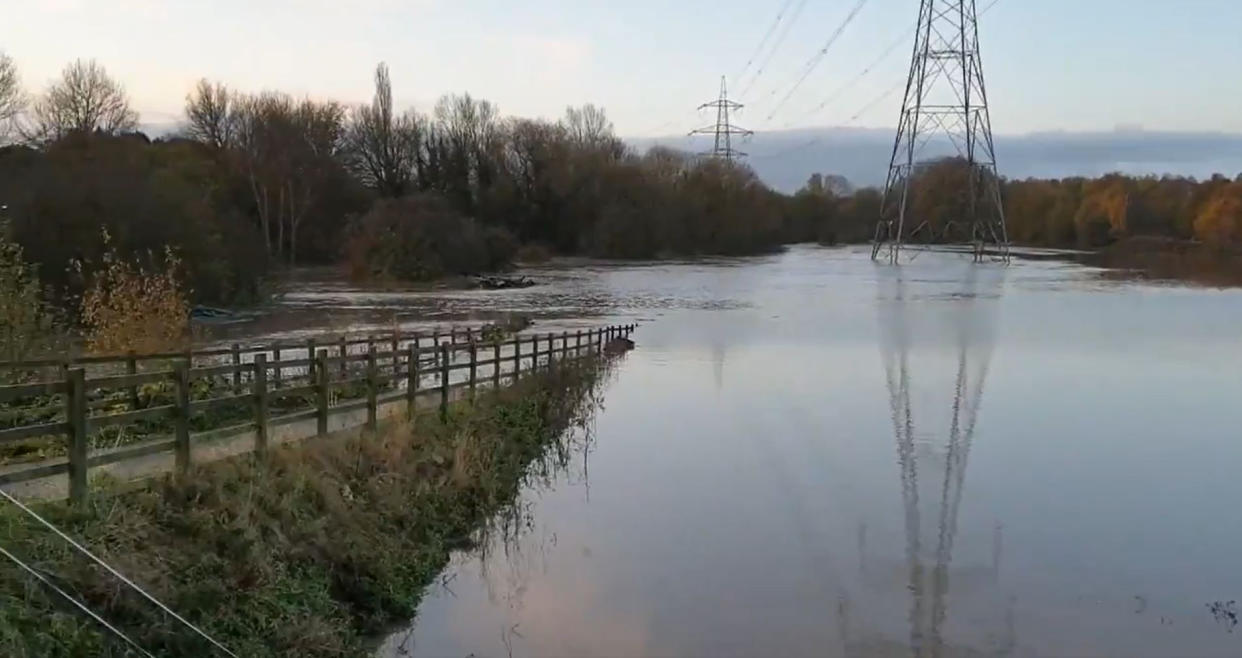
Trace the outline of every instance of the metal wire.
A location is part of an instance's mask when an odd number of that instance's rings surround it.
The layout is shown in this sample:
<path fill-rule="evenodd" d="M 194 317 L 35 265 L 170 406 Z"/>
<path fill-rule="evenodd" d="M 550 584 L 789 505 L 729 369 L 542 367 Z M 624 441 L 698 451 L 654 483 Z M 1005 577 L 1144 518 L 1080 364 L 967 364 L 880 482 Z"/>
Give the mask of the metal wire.
<path fill-rule="evenodd" d="M 25 563 L 5 548 L 0 545 L 0 553 L 43 584 L 104 627 L 140 654 L 151 658 L 155 657 L 117 628 L 91 610 L 85 605 L 56 585 L 40 572 Z"/>
<path fill-rule="evenodd" d="M 0 495 L 11 503 L 46 527 L 81 553 L 106 570 L 118 579 L 136 591 L 153 604 L 193 631 L 229 657 L 238 658 L 234 653 L 193 624 L 179 615 L 135 583 L 87 549 L 4 490 L 0 488 Z"/>

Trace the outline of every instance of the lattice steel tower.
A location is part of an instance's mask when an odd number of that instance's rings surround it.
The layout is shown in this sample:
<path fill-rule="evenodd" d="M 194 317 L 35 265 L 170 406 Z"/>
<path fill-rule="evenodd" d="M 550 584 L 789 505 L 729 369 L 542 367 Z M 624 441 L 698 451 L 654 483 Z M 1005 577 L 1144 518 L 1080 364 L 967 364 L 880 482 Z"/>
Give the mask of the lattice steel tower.
<path fill-rule="evenodd" d="M 720 95 L 717 100 L 699 105 L 699 110 L 714 108 L 717 115 L 715 124 L 691 131 L 689 135 L 709 134 L 714 135 L 714 145 L 711 151 L 703 151 L 700 155 L 730 161 L 748 155 L 733 148 L 732 139 L 733 135 L 746 136 L 753 136 L 753 131 L 747 130 L 731 124 L 729 112 L 741 109 L 743 105 L 728 99 L 727 89 L 725 77 L 721 76 Z"/>
<path fill-rule="evenodd" d="M 964 242 L 972 245 L 975 260 L 981 260 L 991 247 L 993 254 L 1005 260 L 1010 256 L 978 40 L 976 1 L 972 0 L 922 0 L 910 69 L 873 246 L 872 259 L 878 258 L 883 247 L 888 244 L 888 260 L 897 263 L 904 242 L 919 238 L 931 242 Z M 910 216 L 911 187 L 921 168 L 944 159 L 926 160 L 921 156 L 929 142 L 937 137 L 950 142 L 968 172 L 962 218 L 949 220 L 939 227 L 930 225 L 927 219 Z"/>

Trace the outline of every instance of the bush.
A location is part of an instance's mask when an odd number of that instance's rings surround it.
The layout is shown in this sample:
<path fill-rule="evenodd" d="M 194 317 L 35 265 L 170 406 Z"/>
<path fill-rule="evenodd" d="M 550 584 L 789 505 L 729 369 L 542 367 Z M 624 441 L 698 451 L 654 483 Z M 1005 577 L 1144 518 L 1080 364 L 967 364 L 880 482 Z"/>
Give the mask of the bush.
<path fill-rule="evenodd" d="M 166 251 L 161 264 L 145 268 L 121 259 L 114 250 L 108 250 L 98 270 L 89 275 L 80 304 L 80 314 L 86 346 L 90 352 L 101 354 L 119 354 L 131 350 L 140 353 L 153 353 L 183 348 L 187 335 L 189 312 L 187 294 L 179 280 L 180 260 L 170 251 Z"/>
<path fill-rule="evenodd" d="M 508 231 L 499 227 L 482 228 L 476 221 L 455 211 L 447 200 L 436 194 L 418 194 L 398 199 L 380 201 L 355 223 L 346 246 L 347 266 L 352 277 L 409 280 L 428 280 L 450 274 L 467 274 L 500 269 L 509 265 L 516 250 L 516 241 Z"/>
<path fill-rule="evenodd" d="M 36 269 L 25 261 L 21 246 L 10 239 L 7 223 L 0 223 L 0 358 L 7 360 L 19 360 L 32 354 L 47 351 L 58 335 L 51 310 L 44 300 Z"/>

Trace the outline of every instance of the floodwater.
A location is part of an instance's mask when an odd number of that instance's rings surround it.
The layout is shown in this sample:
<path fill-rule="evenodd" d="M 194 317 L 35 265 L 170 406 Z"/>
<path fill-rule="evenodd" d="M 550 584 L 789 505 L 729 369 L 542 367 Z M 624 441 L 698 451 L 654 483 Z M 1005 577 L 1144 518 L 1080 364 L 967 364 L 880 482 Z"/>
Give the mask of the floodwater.
<path fill-rule="evenodd" d="M 424 601 L 410 628 L 387 639 L 378 656 L 494 657 L 743 656 L 1242 656 L 1242 628 L 1234 628 L 1242 587 L 1242 479 L 1242 292 L 1119 281 L 1079 265 L 1046 260 L 975 266 L 957 255 L 926 253 L 901 268 L 872 264 L 867 248 L 798 248 L 768 258 L 536 269 L 549 285 L 524 291 L 447 293 L 418 303 L 463 315 L 544 308 L 542 327 L 577 322 L 638 321 L 637 348 L 617 364 L 591 428 L 591 449 L 551 483 L 532 485 L 522 496 L 526 532 L 493 539 L 487 551 L 458 555 Z"/>

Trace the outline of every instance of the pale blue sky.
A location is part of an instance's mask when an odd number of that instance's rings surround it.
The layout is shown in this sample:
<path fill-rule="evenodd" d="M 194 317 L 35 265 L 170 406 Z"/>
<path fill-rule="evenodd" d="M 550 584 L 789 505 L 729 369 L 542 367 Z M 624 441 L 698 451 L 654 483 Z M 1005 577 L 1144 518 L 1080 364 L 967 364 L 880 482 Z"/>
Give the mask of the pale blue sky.
<path fill-rule="evenodd" d="M 179 115 L 184 95 L 199 76 L 220 79 L 246 91 L 274 88 L 353 103 L 368 100 L 374 63 L 388 61 L 399 101 L 426 110 L 443 92 L 466 91 L 495 101 L 506 114 L 557 117 L 566 105 L 594 102 L 607 108 L 621 134 L 677 133 L 710 120 L 692 109 L 716 95 L 720 75 L 737 76 L 785 0 L 0 0 L 0 47 L 17 60 L 28 88 L 37 91 L 74 57 L 95 57 L 125 83 L 146 123 L 169 122 Z M 1138 0 L 1001 0 L 981 20 L 981 38 L 995 130 L 1008 133 L 1055 130 L 1109 130 L 1120 126 L 1156 129 L 1242 132 L 1242 3 L 1232 0 L 1145 2 Z M 856 76 L 909 28 L 917 13 L 917 0 L 869 0 L 817 69 L 769 122 L 772 98 L 780 98 L 857 0 L 805 0 L 805 7 L 766 70 L 742 100 L 751 103 L 737 121 L 752 129 L 837 125 L 884 127 L 895 124 L 900 94 L 881 96 L 904 79 L 910 48 L 909 39 L 833 102 L 814 110 L 828 94 Z"/>

